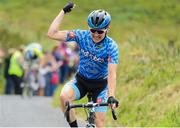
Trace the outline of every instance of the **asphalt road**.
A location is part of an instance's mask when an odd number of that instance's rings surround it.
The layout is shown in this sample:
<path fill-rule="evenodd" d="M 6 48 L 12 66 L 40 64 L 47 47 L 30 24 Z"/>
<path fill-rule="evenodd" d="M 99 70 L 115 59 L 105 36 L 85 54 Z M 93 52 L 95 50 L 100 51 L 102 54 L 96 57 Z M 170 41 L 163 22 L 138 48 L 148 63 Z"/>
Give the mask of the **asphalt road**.
<path fill-rule="evenodd" d="M 0 127 L 67 127 L 69 126 L 66 122 L 64 118 L 63 113 L 57 108 L 58 109 L 53 108 L 51 104 L 52 100 L 51 98 L 45 97 L 37 97 L 27 98 L 23 98 L 20 96 L 10 95 L 12 96 L 8 96 L 2 95 L 4 96 L 0 96 Z"/>

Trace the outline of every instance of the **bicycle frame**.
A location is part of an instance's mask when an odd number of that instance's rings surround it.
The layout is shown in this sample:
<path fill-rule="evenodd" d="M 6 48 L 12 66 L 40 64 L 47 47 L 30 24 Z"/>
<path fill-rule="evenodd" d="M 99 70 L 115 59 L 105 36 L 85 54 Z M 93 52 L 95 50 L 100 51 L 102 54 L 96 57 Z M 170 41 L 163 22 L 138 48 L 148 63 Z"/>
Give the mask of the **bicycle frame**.
<path fill-rule="evenodd" d="M 88 111 L 89 111 L 87 115 L 87 120 L 88 124 L 87 122 L 86 127 L 96 127 L 95 124 L 95 117 L 96 119 L 95 114 L 94 107 L 90 108 L 89 109 Z"/>

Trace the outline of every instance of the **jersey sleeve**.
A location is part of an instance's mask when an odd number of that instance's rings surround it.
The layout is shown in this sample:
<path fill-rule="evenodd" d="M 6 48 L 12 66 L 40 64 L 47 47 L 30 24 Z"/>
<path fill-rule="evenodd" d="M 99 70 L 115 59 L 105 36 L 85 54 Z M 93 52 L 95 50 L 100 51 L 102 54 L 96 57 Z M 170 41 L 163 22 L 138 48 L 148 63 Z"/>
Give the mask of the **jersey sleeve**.
<path fill-rule="evenodd" d="M 108 52 L 109 54 L 108 59 L 108 63 L 114 64 L 118 64 L 118 60 L 119 62 L 118 57 L 118 47 L 116 43 L 114 42 L 110 44 Z"/>
<path fill-rule="evenodd" d="M 68 42 L 74 41 L 78 43 L 79 43 L 79 42 L 83 35 L 83 32 L 80 30 L 71 30 L 73 31 L 69 31 L 67 35 L 66 40 Z"/>

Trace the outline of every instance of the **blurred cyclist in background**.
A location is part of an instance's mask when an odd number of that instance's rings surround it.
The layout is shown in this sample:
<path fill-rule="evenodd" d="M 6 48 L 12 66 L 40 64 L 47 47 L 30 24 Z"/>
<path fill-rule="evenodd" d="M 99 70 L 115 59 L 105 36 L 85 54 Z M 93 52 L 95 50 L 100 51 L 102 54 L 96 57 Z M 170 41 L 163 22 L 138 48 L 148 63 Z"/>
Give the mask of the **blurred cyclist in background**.
<path fill-rule="evenodd" d="M 87 20 L 89 28 L 88 30 L 58 30 L 64 17 L 64 15 L 71 11 L 74 6 L 74 3 L 68 3 L 59 13 L 52 23 L 49 28 L 48 33 L 49 38 L 50 38 L 64 42 L 73 41 L 77 42 L 79 49 L 79 66 L 75 77 L 64 86 L 61 92 L 60 97 L 61 102 L 62 110 L 65 111 L 65 105 L 66 101 L 71 101 L 78 100 L 85 96 L 88 92 L 92 92 L 93 96 L 93 102 L 97 102 L 99 103 L 104 102 L 108 102 L 111 107 L 115 108 L 118 106 L 118 102 L 115 98 L 116 80 L 116 73 L 118 61 L 118 47 L 114 40 L 107 36 L 108 31 L 111 20 L 109 13 L 103 10 L 95 10 L 90 13 Z M 95 120 L 97 127 L 103 127 L 105 119 L 105 112 L 107 111 L 107 107 L 100 107 L 95 109 L 96 115 L 96 120 Z M 77 127 L 77 123 L 74 110 L 70 110 L 70 120 L 69 125 L 72 127 Z"/>
<path fill-rule="evenodd" d="M 25 64 L 24 69 L 25 67 L 25 72 L 23 80 L 23 84 L 22 82 L 21 87 L 23 87 L 23 96 L 29 96 L 29 97 L 33 96 L 34 91 L 37 91 L 38 87 L 39 89 L 38 77 L 39 63 L 40 59 L 43 55 L 43 51 L 42 46 L 38 43 L 33 42 L 26 46 L 24 53 L 25 60 Z"/>
<path fill-rule="evenodd" d="M 28 61 L 37 61 L 39 57 L 40 58 L 41 58 L 43 54 L 43 50 L 41 45 L 38 43 L 34 42 L 32 43 L 31 43 L 28 45 L 27 46 L 25 49 L 24 53 L 25 55 L 25 59 Z"/>

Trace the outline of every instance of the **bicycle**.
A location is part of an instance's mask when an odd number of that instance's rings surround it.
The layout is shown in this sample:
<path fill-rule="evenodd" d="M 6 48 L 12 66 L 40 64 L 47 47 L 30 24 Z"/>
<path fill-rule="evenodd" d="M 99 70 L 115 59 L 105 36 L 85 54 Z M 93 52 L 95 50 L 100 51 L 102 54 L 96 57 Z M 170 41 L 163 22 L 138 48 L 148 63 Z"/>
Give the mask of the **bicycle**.
<path fill-rule="evenodd" d="M 92 127 L 96 127 L 95 122 L 95 113 L 94 108 L 97 107 L 104 106 L 108 106 L 108 103 L 93 103 L 92 98 L 92 93 L 88 93 L 87 98 L 88 96 L 88 101 L 87 103 L 79 104 L 71 104 L 68 102 L 66 102 L 66 109 L 64 115 L 65 113 L 65 117 L 68 122 L 69 120 L 69 113 L 70 109 L 75 108 L 84 108 L 87 116 L 87 121 L 86 119 L 87 125 L 86 123 L 86 128 Z M 117 116 L 116 115 L 115 110 L 110 107 L 112 112 L 112 116 L 114 120 L 117 120 Z M 88 109 L 88 113 L 87 111 Z"/>
<path fill-rule="evenodd" d="M 27 69 L 25 70 L 24 79 L 23 77 L 23 82 L 21 83 L 22 91 L 22 97 L 24 97 L 28 96 L 30 99 L 34 94 L 34 92 L 38 90 L 39 85 L 38 84 L 38 67 L 37 63 L 30 62 L 28 63 L 27 61 Z"/>

